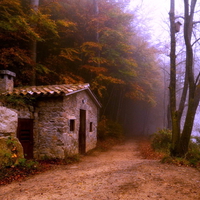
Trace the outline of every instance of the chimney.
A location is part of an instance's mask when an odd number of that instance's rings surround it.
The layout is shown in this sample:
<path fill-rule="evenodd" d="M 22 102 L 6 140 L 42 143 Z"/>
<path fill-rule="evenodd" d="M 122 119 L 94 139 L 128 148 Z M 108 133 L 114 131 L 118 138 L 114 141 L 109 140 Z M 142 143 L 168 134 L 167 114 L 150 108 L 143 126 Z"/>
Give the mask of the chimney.
<path fill-rule="evenodd" d="M 5 93 L 9 92 L 9 93 L 13 92 L 14 82 L 14 77 L 16 77 L 16 74 L 15 73 L 8 70 L 0 70 L 0 93 Z"/>

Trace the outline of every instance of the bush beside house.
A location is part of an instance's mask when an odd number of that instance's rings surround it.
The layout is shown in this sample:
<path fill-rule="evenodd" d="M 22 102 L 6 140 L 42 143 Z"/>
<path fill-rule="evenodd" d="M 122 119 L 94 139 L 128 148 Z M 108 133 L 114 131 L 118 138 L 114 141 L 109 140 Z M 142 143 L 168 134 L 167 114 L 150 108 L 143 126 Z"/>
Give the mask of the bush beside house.
<path fill-rule="evenodd" d="M 18 116 L 16 112 L 12 110 L 2 106 L 0 106 L 0 167 L 5 166 L 11 166 L 17 164 L 18 164 L 20 159 L 24 158 L 23 152 L 23 148 L 21 144 L 17 138 L 16 137 L 17 128 Z"/>

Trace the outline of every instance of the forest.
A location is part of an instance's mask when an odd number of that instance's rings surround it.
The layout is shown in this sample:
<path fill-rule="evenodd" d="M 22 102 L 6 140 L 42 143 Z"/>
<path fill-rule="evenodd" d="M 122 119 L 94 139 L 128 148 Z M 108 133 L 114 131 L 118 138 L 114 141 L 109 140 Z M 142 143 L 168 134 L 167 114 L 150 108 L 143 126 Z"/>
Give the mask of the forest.
<path fill-rule="evenodd" d="M 42 160 L 18 159 L 19 149 L 11 137 L 6 138 L 5 145 L 12 149 L 8 155 L 1 146 L 1 157 L 12 160 L 8 165 L 0 165 L 0 198 L 17 199 L 29 198 L 42 199 L 134 199 L 186 199 L 190 200 L 199 199 L 200 189 L 200 137 L 193 137 L 192 133 L 195 116 L 199 108 L 200 94 L 199 46 L 200 37 L 199 2 L 195 0 L 184 0 L 181 7 L 176 4 L 178 0 L 164 1 L 169 3 L 169 13 L 167 25 L 168 37 L 166 43 L 156 45 L 151 38 L 149 28 L 139 15 L 140 7 L 129 6 L 130 0 L 0 0 L 0 70 L 8 70 L 16 72 L 15 87 L 23 86 L 71 84 L 89 83 L 92 91 L 102 105 L 99 115 L 98 138 L 97 147 L 83 156 L 78 154 L 72 156 L 66 155 L 64 160 L 56 159 L 51 159 L 47 156 Z M 149 136 L 147 137 L 134 137 L 134 140 L 125 140 L 124 135 L 128 138 L 135 136 Z M 4 96 L 0 95 L 0 106 L 3 107 Z M 15 185 L 1 186 L 12 182 Z M 27 98 L 32 103 L 35 99 Z M 165 63 L 163 57 L 169 60 Z M 44 135 L 49 135 L 45 130 Z M 178 23 L 180 29 L 176 29 Z M 196 132 L 200 133 L 200 127 Z M 30 178 L 24 179 L 30 174 Z"/>
<path fill-rule="evenodd" d="M 122 125 L 127 134 L 143 134 L 150 133 L 163 125 L 161 109 L 163 105 L 163 84 L 160 63 L 158 56 L 160 52 L 154 45 L 149 42 L 148 30 L 144 30 L 142 24 L 137 15 L 137 9 L 127 10 L 127 1 L 118 1 L 98 0 L 98 6 L 96 0 L 43 0 L 37 1 L 15 0 L 1 0 L 0 5 L 0 37 L 1 41 L 0 52 L 0 69 L 7 69 L 16 73 L 15 86 L 38 85 L 89 83 L 92 90 L 102 104 L 100 119 L 107 120 L 113 123 L 117 123 Z"/>

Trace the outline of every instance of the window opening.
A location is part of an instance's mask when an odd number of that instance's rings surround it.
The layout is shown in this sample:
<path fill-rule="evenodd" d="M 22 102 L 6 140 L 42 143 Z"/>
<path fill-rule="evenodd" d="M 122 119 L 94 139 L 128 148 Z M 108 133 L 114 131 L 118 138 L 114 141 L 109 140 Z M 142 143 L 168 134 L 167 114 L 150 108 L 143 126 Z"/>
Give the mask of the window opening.
<path fill-rule="evenodd" d="M 70 131 L 74 131 L 75 129 L 75 120 L 74 119 L 70 119 Z"/>
<path fill-rule="evenodd" d="M 93 124 L 94 123 L 90 122 L 90 132 L 94 131 L 93 130 Z"/>

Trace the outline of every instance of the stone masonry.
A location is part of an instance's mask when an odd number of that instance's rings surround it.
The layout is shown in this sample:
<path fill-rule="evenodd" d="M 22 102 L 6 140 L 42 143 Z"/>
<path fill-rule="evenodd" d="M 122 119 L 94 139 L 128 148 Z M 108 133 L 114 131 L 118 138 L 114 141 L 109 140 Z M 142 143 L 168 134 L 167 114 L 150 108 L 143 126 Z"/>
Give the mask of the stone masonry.
<path fill-rule="evenodd" d="M 48 158 L 59 158 L 63 159 L 68 156 L 74 155 L 79 153 L 78 146 L 78 138 L 80 122 L 79 123 L 80 113 L 80 109 L 86 110 L 86 151 L 87 151 L 96 147 L 97 139 L 97 122 L 98 110 L 96 106 L 89 96 L 86 91 L 83 91 L 78 93 L 64 97 L 55 97 L 44 99 L 38 100 L 38 105 L 35 111 L 35 119 L 34 140 L 34 157 L 39 159 Z M 74 120 L 75 124 L 75 129 L 72 131 L 70 131 L 70 120 Z M 90 123 L 92 123 L 92 130 L 90 130 Z"/>
<path fill-rule="evenodd" d="M 0 70 L 0 93 L 8 92 L 12 92 L 14 84 L 13 79 L 14 76 L 15 78 L 16 74 L 8 70 Z"/>

